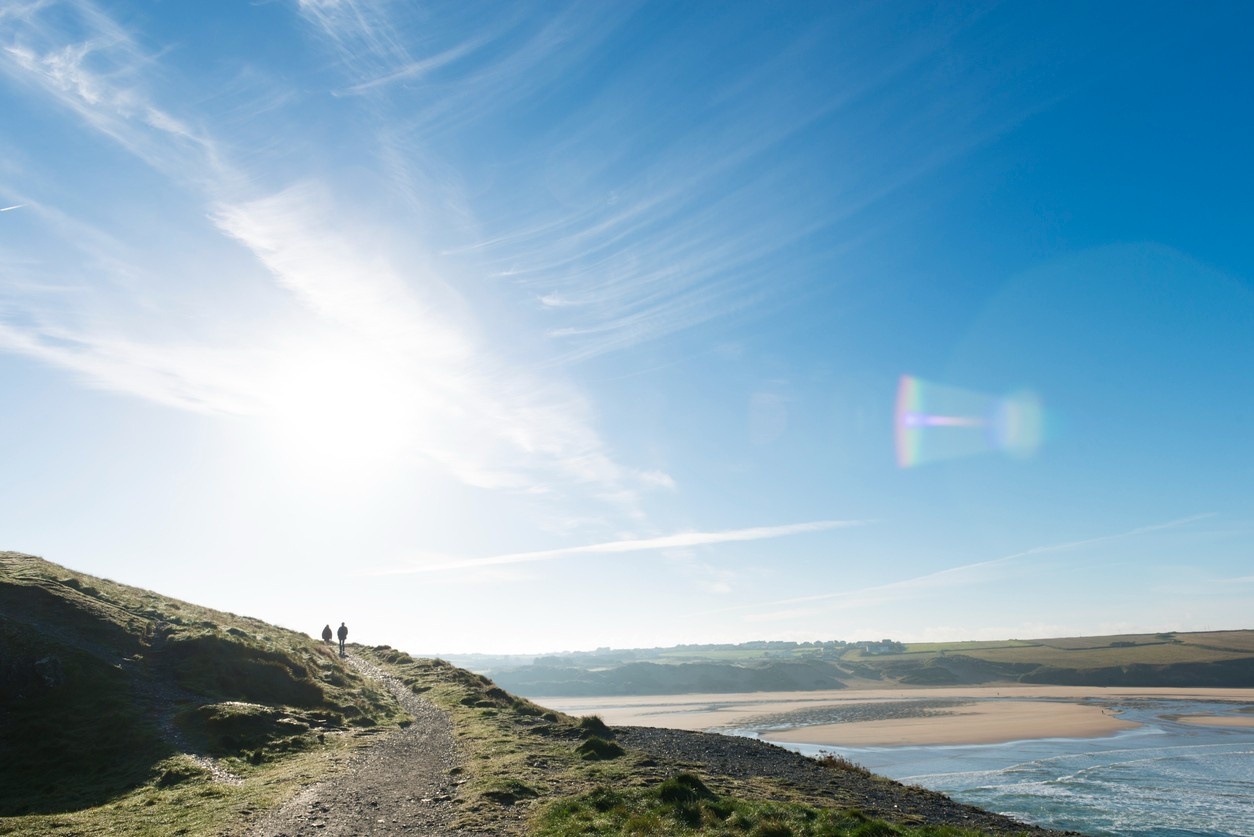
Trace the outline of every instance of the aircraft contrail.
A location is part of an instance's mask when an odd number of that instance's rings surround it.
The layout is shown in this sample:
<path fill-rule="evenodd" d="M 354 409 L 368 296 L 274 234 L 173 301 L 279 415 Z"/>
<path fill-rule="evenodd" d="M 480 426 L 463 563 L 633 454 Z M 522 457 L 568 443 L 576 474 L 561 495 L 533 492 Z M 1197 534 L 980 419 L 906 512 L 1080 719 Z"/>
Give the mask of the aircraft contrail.
<path fill-rule="evenodd" d="M 5 212 L 22 208 L 26 205 L 20 204 L 18 205 L 14 205 L 6 207 L 0 208 L 0 212 Z"/>
<path fill-rule="evenodd" d="M 1114 541 L 1187 525 L 1218 516 L 1217 512 L 1206 512 L 1157 524 L 1152 524 L 1113 534 L 1031 548 L 993 559 L 938 570 L 916 577 L 850 590 L 805 595 L 770 601 L 736 605 L 692 614 L 701 616 L 761 608 L 808 603 L 825 600 L 844 599 L 852 600 L 869 594 L 890 595 L 897 592 L 960 584 L 963 576 L 986 568 L 1013 562 L 1026 557 L 1069 551 L 1107 542 Z"/>
<path fill-rule="evenodd" d="M 710 545 L 722 543 L 770 539 L 825 530 L 866 525 L 873 522 L 868 520 L 823 520 L 802 523 L 710 532 L 688 532 L 657 537 L 632 538 L 616 541 L 536 551 L 504 554 L 489 557 L 445 560 L 438 563 L 377 571 L 369 574 L 374 575 L 410 574 L 549 560 L 580 554 L 601 553 L 620 553 Z"/>

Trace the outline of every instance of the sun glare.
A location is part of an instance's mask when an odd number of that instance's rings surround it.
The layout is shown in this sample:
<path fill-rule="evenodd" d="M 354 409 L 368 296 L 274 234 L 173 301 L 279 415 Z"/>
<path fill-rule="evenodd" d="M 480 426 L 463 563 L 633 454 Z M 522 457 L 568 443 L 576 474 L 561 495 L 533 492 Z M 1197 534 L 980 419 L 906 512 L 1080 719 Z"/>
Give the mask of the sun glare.
<path fill-rule="evenodd" d="M 398 365 L 379 350 L 341 344 L 307 347 L 282 359 L 265 398 L 265 415 L 280 445 L 292 452 L 299 461 L 337 478 L 352 472 L 367 473 L 412 454 L 422 412 L 417 382 L 407 379 Z"/>

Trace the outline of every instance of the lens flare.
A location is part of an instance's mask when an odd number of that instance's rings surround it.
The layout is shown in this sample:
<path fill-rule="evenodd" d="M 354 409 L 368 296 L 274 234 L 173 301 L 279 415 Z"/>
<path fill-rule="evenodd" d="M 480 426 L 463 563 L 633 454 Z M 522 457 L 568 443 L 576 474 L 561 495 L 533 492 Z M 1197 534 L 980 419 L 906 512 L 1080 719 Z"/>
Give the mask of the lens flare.
<path fill-rule="evenodd" d="M 904 374 L 899 381 L 895 414 L 896 447 L 898 466 L 905 468 L 931 462 L 1000 450 L 1018 458 L 1030 458 L 1039 449 L 1044 437 L 1044 414 L 1039 397 L 1027 389 L 1001 397 L 930 382 Z"/>

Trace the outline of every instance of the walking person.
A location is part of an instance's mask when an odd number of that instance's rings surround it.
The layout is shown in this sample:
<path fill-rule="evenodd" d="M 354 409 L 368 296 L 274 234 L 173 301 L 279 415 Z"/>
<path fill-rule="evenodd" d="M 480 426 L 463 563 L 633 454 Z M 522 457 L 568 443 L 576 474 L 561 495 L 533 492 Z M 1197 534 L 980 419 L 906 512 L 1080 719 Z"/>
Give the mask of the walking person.
<path fill-rule="evenodd" d="M 348 634 L 348 630 L 345 623 L 343 621 L 336 632 L 339 640 L 339 646 L 340 654 L 344 656 L 345 650 L 345 641 Z"/>
<path fill-rule="evenodd" d="M 333 634 L 332 630 L 329 624 L 326 624 L 321 634 L 324 643 L 328 644 L 332 641 Z"/>

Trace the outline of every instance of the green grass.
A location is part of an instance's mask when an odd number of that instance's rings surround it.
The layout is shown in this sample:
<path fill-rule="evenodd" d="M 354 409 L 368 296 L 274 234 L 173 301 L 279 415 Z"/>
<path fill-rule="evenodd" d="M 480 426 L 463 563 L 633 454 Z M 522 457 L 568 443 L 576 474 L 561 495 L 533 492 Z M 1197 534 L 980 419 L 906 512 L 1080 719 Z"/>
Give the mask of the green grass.
<path fill-rule="evenodd" d="M 0 552 L 0 818 L 0 835 L 213 835 L 242 833 L 249 822 L 306 786 L 342 772 L 353 749 L 368 744 L 373 728 L 403 725 L 410 721 L 390 695 L 346 666 L 333 649 L 305 635 L 67 570 L 31 556 Z M 448 713 L 464 762 L 458 778 L 458 828 L 484 833 L 601 834 L 872 835 L 964 835 L 976 832 L 882 824 L 847 808 L 858 799 L 804 796 L 769 776 L 734 779 L 725 776 L 687 777 L 621 747 L 601 718 L 565 716 L 510 694 L 486 678 L 438 660 L 423 660 L 384 646 L 353 651 L 381 665 Z M 1179 654 L 1230 659 L 1246 654 L 1251 632 L 1219 632 L 1210 634 L 1108 639 L 1100 648 L 1041 643 L 961 643 L 915 648 L 902 666 L 946 658 L 940 652 L 967 655 L 1046 655 L 1069 662 L 1141 653 L 1160 663 Z M 1109 641 L 1136 642 L 1133 648 L 1110 648 Z M 878 663 L 872 656 L 858 670 Z"/>
<path fill-rule="evenodd" d="M 597 736 L 593 735 L 582 742 L 576 749 L 577 754 L 584 760 L 602 760 L 613 759 L 625 755 L 623 748 L 614 741 L 608 741 Z"/>
<path fill-rule="evenodd" d="M 496 676 L 516 692 L 539 696 L 593 696 L 768 691 L 801 691 L 862 685 L 859 680 L 906 686 L 972 685 L 1016 682 L 1064 685 L 1250 687 L 1249 663 L 1254 662 L 1254 630 L 1191 633 L 1165 631 L 1160 633 L 1048 639 L 911 643 L 892 653 L 882 653 L 879 647 L 866 651 L 858 643 L 835 647 L 811 645 L 783 648 L 684 646 L 666 649 L 625 649 L 589 657 L 572 656 L 556 675 L 548 664 L 502 668 Z"/>
<path fill-rule="evenodd" d="M 791 658 L 795 655 L 791 652 L 786 656 L 781 656 L 781 652 L 756 649 L 713 649 L 706 651 L 694 651 L 683 649 L 668 650 L 659 653 L 658 658 L 648 661 L 660 663 L 713 662 L 747 663 Z"/>
<path fill-rule="evenodd" d="M 79 573 L 30 556 L 0 552 L 0 754 L 0 834 L 46 835 L 83 834 L 153 835 L 231 833 L 252 814 L 295 792 L 300 784 L 338 769 L 347 750 L 366 742 L 356 731 L 409 720 L 390 696 L 349 669 L 332 649 L 302 634 Z M 217 777 L 206 768 L 209 763 L 188 753 L 216 759 Z M 237 784 L 219 781 L 227 773 L 237 776 Z"/>
<path fill-rule="evenodd" d="M 1042 643 L 1020 640 L 1006 640 L 1004 641 L 964 641 L 920 643 L 908 643 L 906 653 L 911 654 L 938 654 L 942 652 L 967 654 L 976 651 L 1010 648 L 1030 648 L 1037 647 Z"/>
<path fill-rule="evenodd" d="M 123 672 L 85 654 L 63 652 L 58 656 L 61 681 L 50 685 L 38 681 L 22 688 L 21 694 L 3 702 L 7 716 L 0 732 L 0 815 L 61 812 L 97 806 L 148 780 L 155 764 L 175 753 L 135 706 L 128 678 Z M 15 626 L 6 624 L 3 642 L 8 647 L 30 647 L 34 643 Z"/>
<path fill-rule="evenodd" d="M 242 780 L 239 784 L 225 784 L 214 780 L 195 762 L 180 754 L 154 764 L 151 780 L 96 806 L 58 813 L 0 817 L 0 835 L 42 837 L 107 834 L 122 837 L 167 837 L 171 835 L 241 834 L 251 816 L 282 803 L 302 786 L 326 777 L 343 768 L 349 749 L 366 742 L 353 740 L 351 736 L 328 736 L 326 744 L 316 751 L 307 751 L 262 766 L 234 765 Z"/>
<path fill-rule="evenodd" d="M 1134 647 L 1097 647 L 1066 649 L 1042 646 L 1025 651 L 1021 649 L 998 649 L 967 651 L 968 656 L 993 662 L 1012 663 L 1028 662 L 1039 665 L 1071 669 L 1087 669 L 1137 664 L 1160 665 L 1179 663 L 1205 663 L 1237 658 L 1248 655 L 1230 651 L 1213 650 L 1201 647 L 1162 643 L 1138 645 Z"/>
<path fill-rule="evenodd" d="M 538 800 L 581 790 L 599 778 L 622 778 L 630 773 L 630 767 L 617 767 L 619 760 L 585 761 L 576 750 L 605 725 L 552 712 L 497 688 L 488 678 L 476 675 L 441 660 L 416 659 L 385 646 L 360 651 L 361 655 L 390 670 L 405 684 L 447 712 L 460 748 L 466 756 L 459 794 L 463 801 L 458 827 L 491 833 L 498 829 L 504 808 L 529 810 Z"/>
<path fill-rule="evenodd" d="M 1254 654 L 1254 631 L 1230 631 L 1226 632 L 1121 635 L 1033 640 L 977 641 L 908 644 L 905 651 L 894 653 L 865 653 L 856 646 L 848 646 L 841 659 L 856 667 L 858 675 L 874 679 L 878 676 L 918 685 L 922 683 L 919 666 L 945 666 L 947 657 L 961 656 L 997 664 L 1025 667 L 1037 666 L 1058 672 L 1111 668 L 1136 665 L 1153 666 L 1218 663 L 1249 658 Z M 717 658 L 725 659 L 721 651 Z"/>
<path fill-rule="evenodd" d="M 832 649 L 803 646 L 789 649 L 725 648 L 685 648 L 663 649 L 647 656 L 642 655 L 638 661 L 663 664 L 700 663 L 714 662 L 747 665 L 757 663 L 813 660 L 818 659 L 833 660 L 850 651 L 854 647 Z"/>
<path fill-rule="evenodd" d="M 707 835 L 711 837 L 873 837 L 880 835 L 911 835 L 915 837 L 973 837 L 981 832 L 929 826 L 895 826 L 851 810 L 824 808 L 793 802 L 741 799 L 712 792 L 698 776 L 682 772 L 650 787 L 624 790 L 602 785 L 580 796 L 551 803 L 535 818 L 533 833 L 545 837 L 580 837 L 584 835 L 625 835 L 668 837 L 672 835 Z"/>
<path fill-rule="evenodd" d="M 1238 653 L 1242 655 L 1249 655 L 1254 654 L 1254 631 L 1230 631 L 1176 634 L 1177 641 L 1200 647 L 1215 648 Z"/>
<path fill-rule="evenodd" d="M 973 837 L 983 832 L 907 825 L 891 825 L 866 817 L 850 806 L 858 803 L 827 792 L 821 798 L 801 797 L 795 789 L 768 776 L 737 779 L 715 775 L 698 780 L 677 776 L 675 768 L 622 749 L 613 740 L 614 733 L 597 715 L 577 718 L 553 712 L 503 692 L 488 679 L 437 660 L 420 660 L 384 646 L 360 651 L 447 712 L 466 762 L 459 792 L 461 814 L 454 826 L 476 833 L 516 833 L 521 824 L 529 835 L 734 835 L 764 837 L 776 835 L 917 835 L 921 837 Z M 869 773 L 863 768 L 834 756 L 821 761 L 833 770 Z M 583 754 L 605 748 L 614 756 L 586 759 Z"/>

